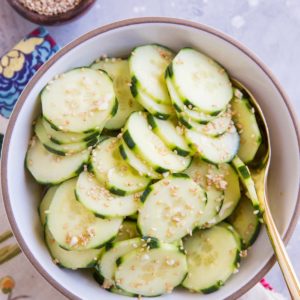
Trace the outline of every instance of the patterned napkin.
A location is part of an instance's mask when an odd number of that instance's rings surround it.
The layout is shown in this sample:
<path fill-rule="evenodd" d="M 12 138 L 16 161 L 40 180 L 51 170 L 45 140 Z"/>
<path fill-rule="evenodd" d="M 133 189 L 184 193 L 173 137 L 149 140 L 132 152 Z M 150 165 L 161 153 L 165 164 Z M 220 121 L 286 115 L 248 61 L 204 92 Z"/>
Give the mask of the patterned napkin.
<path fill-rule="evenodd" d="M 0 59 L 0 134 L 1 132 L 0 139 L 2 145 L 3 136 L 5 132 L 7 121 L 20 94 L 30 79 L 43 63 L 49 59 L 59 48 L 57 44 L 43 27 L 41 27 L 34 30 L 16 45 Z"/>
<path fill-rule="evenodd" d="M 43 63 L 49 59 L 60 48 L 43 27 L 39 27 L 28 35 L 21 41 L 10 51 L 0 58 L 0 150 L 2 143 L 9 117 L 18 98 L 24 88 L 30 79 Z M 57 300 L 66 298 L 60 294 L 45 281 L 30 264 L 20 250 L 12 235 L 4 210 L 1 194 L 0 195 L 0 300 L 35 299 L 53 299 Z M 263 280 L 258 284 L 239 300 L 281 300 L 285 298 L 273 292 L 271 287 Z"/>

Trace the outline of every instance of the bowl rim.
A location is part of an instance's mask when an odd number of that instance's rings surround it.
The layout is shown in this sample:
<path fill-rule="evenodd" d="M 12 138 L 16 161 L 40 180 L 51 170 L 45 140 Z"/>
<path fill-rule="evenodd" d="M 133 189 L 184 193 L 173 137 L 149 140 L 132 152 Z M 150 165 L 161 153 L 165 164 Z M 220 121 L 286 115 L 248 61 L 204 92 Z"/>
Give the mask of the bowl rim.
<path fill-rule="evenodd" d="M 65 46 L 53 56 L 44 64 L 41 67 L 32 78 L 23 91 L 18 100 L 11 115 L 4 138 L 3 142 L 1 164 L 1 181 L 2 193 L 4 205 L 9 222 L 15 237 L 26 257 L 39 273 L 57 290 L 65 296 L 72 299 L 81 299 L 63 286 L 50 275 L 33 255 L 24 240 L 18 228 L 13 212 L 8 191 L 7 170 L 7 163 L 10 141 L 16 120 L 29 94 L 34 86 L 46 71 L 58 60 L 72 49 L 86 41 L 100 34 L 113 30 L 132 25 L 158 23 L 166 24 L 181 25 L 203 31 L 213 35 L 233 45 L 254 61 L 257 65 L 271 81 L 274 85 L 284 101 L 292 120 L 297 139 L 298 146 L 300 149 L 300 128 L 296 113 L 294 113 L 290 100 L 279 82 L 270 70 L 260 59 L 260 58 L 246 47 L 230 36 L 209 26 L 199 23 L 183 19 L 166 17 L 141 17 L 122 20 L 105 25 L 92 30 L 82 35 Z M 236 299 L 244 294 L 251 288 L 269 271 L 276 261 L 274 253 L 267 263 L 263 266 L 259 272 L 237 291 L 224 300 Z M 283 238 L 285 245 L 289 241 L 295 229 L 300 212 L 300 188 L 298 191 L 296 207 L 287 230 Z"/>

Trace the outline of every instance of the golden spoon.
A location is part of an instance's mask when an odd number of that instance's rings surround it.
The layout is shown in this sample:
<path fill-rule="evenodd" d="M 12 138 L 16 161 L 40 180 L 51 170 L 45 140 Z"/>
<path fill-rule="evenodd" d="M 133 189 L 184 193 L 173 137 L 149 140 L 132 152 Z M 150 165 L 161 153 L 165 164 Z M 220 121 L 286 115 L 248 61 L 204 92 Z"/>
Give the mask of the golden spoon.
<path fill-rule="evenodd" d="M 262 217 L 264 223 L 275 254 L 283 275 L 292 299 L 296 300 L 300 299 L 300 285 L 282 240 L 274 222 L 268 203 L 267 186 L 267 177 L 269 169 L 271 157 L 271 151 L 269 131 L 265 118 L 261 109 L 255 98 L 247 88 L 237 80 L 233 79 L 232 81 L 234 86 L 238 88 L 244 95 L 248 95 L 250 103 L 254 106 L 257 120 L 262 131 L 263 139 L 264 141 L 259 150 L 261 164 L 253 164 L 249 166 L 249 169 L 251 176 L 247 179 L 246 188 L 251 199 L 260 217 Z M 233 165 L 238 169 L 244 163 L 236 156 L 233 161 Z"/>

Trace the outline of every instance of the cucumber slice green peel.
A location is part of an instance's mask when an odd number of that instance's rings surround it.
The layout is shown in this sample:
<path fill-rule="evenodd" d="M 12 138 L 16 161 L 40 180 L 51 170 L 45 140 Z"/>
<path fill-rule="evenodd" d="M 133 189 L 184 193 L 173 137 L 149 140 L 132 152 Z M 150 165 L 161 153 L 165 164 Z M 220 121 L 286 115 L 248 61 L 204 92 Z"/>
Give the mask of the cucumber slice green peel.
<path fill-rule="evenodd" d="M 263 207 L 260 204 L 256 190 L 255 184 L 253 180 L 249 169 L 242 161 L 238 156 L 235 156 L 233 160 L 232 159 L 232 164 L 239 176 L 241 181 L 246 189 L 251 200 L 254 208 L 254 212 L 258 217 L 261 223 L 262 222 L 263 222 L 262 216 L 264 211 Z"/>

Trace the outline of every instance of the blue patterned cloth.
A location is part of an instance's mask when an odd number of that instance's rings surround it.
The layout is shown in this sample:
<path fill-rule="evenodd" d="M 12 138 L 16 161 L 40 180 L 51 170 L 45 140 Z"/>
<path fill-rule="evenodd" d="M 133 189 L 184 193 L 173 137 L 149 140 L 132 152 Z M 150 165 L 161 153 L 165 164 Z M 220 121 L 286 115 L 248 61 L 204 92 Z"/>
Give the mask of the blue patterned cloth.
<path fill-rule="evenodd" d="M 46 62 L 52 55 L 58 51 L 59 47 L 44 27 L 39 27 L 30 33 L 7 53 L 0 58 L 0 136 L 0 152 L 2 147 L 3 135 L 5 131 L 7 120 L 10 116 L 15 104 L 24 88 L 34 74 L 44 62 Z"/>
<path fill-rule="evenodd" d="M 49 59 L 59 48 L 55 41 L 51 37 L 44 27 L 39 27 L 29 34 L 10 51 L 0 58 L 0 115 L 8 119 L 20 94 L 30 79 L 43 63 Z"/>

